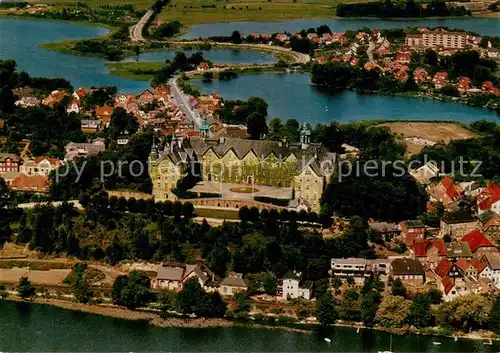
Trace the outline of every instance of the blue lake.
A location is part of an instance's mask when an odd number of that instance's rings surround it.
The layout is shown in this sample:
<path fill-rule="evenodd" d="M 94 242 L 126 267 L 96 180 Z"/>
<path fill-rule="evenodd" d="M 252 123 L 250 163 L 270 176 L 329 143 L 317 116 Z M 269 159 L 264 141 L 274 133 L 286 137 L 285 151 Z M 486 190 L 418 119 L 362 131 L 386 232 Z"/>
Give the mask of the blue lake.
<path fill-rule="evenodd" d="M 164 61 L 167 59 L 173 59 L 177 51 L 183 51 L 188 57 L 194 53 L 199 51 L 203 53 L 204 58 L 214 63 L 229 64 L 272 64 L 277 62 L 277 57 L 273 55 L 256 51 L 240 50 L 213 48 L 209 50 L 187 49 L 175 48 L 177 49 L 154 51 L 141 53 L 138 58 L 138 62 L 159 61 Z M 138 57 L 134 56 L 124 58 L 124 61 L 136 61 Z"/>
<path fill-rule="evenodd" d="M 362 120 L 385 119 L 438 120 L 454 120 L 466 123 L 476 120 L 485 119 L 498 122 L 498 114 L 493 111 L 455 103 L 403 97 L 368 95 L 358 95 L 353 92 L 344 92 L 333 96 L 319 91 L 317 87 L 310 85 L 310 75 L 300 73 L 282 74 L 263 73 L 254 75 L 244 75 L 230 81 L 224 81 L 214 80 L 208 83 L 193 79 L 192 84 L 203 92 L 218 92 L 226 99 L 246 99 L 252 96 L 263 97 L 269 104 L 268 112 L 270 117 L 279 117 L 283 120 L 294 118 L 300 121 L 307 121 L 312 124 L 321 123 L 328 123 L 333 120 L 344 122 Z"/>
<path fill-rule="evenodd" d="M 253 96 L 261 96 L 269 102 L 269 117 L 279 117 L 283 119 L 294 118 L 312 123 L 326 123 L 332 120 L 348 121 L 379 118 L 392 119 L 418 119 L 422 120 L 439 119 L 457 120 L 465 123 L 479 119 L 498 120 L 498 115 L 494 112 L 452 103 L 397 97 L 373 96 L 361 96 L 351 92 L 331 96 L 321 92 L 315 87 L 310 85 L 310 77 L 305 74 L 260 74 L 240 77 L 232 81 L 205 83 L 192 81 L 205 92 L 218 91 L 227 99 L 246 98 Z M 19 70 L 23 70 L 34 76 L 61 77 L 70 80 L 74 87 L 84 86 L 115 85 L 123 92 L 138 92 L 149 86 L 149 82 L 131 80 L 109 76 L 105 59 L 67 55 L 39 48 L 40 44 L 58 40 L 75 39 L 101 36 L 107 33 L 107 29 L 69 23 L 0 18 L 0 59 L 13 59 L 17 61 Z M 208 59 L 216 62 L 223 60 L 228 63 L 240 63 L 271 60 L 276 59 L 268 54 L 245 51 L 236 52 L 215 48 L 205 52 Z M 478 24 L 477 32 L 481 30 L 480 25 L 486 26 L 497 25 L 498 20 L 473 19 L 475 20 L 447 20 L 446 25 L 459 26 L 455 21 Z M 139 60 L 163 60 L 170 55 L 174 55 L 174 50 L 142 53 Z M 355 23 L 354 29 L 363 25 L 370 25 L 369 21 L 351 21 L 335 20 L 344 23 Z M 394 26 L 394 21 L 378 21 L 389 27 Z M 212 26 L 226 26 L 229 24 L 217 24 Z M 286 25 L 297 23 L 292 21 Z M 136 60 L 132 57 L 127 60 Z"/>
<path fill-rule="evenodd" d="M 334 31 L 354 30 L 364 27 L 368 27 L 373 29 L 414 27 L 423 26 L 428 26 L 433 27 L 440 26 L 444 26 L 452 28 L 462 28 L 468 31 L 473 31 L 485 35 L 498 35 L 500 32 L 500 20 L 493 18 L 461 18 L 445 19 L 401 20 L 359 19 L 338 19 L 325 18 L 319 19 L 287 21 L 265 22 L 233 22 L 206 24 L 195 25 L 190 27 L 181 38 L 194 38 L 214 36 L 230 36 L 233 30 L 238 30 L 244 34 L 249 34 L 253 32 L 262 33 L 271 33 L 287 31 L 293 33 L 301 30 L 326 24 Z"/>

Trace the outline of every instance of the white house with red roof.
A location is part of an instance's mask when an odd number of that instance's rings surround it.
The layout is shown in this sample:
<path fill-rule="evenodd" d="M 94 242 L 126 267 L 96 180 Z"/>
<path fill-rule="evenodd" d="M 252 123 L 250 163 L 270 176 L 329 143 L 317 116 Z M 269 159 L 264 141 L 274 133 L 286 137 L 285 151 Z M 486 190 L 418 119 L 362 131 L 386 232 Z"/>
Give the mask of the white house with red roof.
<path fill-rule="evenodd" d="M 446 247 L 444 241 L 440 239 L 434 239 L 432 240 L 427 240 L 413 243 L 411 251 L 413 257 L 420 261 L 424 265 L 428 265 L 432 268 L 435 268 L 441 259 L 446 258 Z"/>
<path fill-rule="evenodd" d="M 479 230 L 475 230 L 466 234 L 462 237 L 460 241 L 468 243 L 471 250 L 474 255 L 481 255 L 485 253 L 498 252 L 496 246 L 483 234 Z"/>
<path fill-rule="evenodd" d="M 476 199 L 477 204 L 478 208 L 478 214 L 480 215 L 485 212 L 490 211 L 500 215 L 500 186 L 495 183 L 491 183 L 480 193 L 478 195 Z"/>
<path fill-rule="evenodd" d="M 48 176 L 52 171 L 57 169 L 64 164 L 63 161 L 57 159 L 53 157 L 45 157 L 37 157 L 31 160 L 25 160 L 23 164 L 20 168 L 21 172 L 27 175 L 37 175 Z"/>
<path fill-rule="evenodd" d="M 411 57 L 410 53 L 397 53 L 394 60 L 397 62 L 404 64 L 409 64 L 411 59 Z"/>
<path fill-rule="evenodd" d="M 458 81 L 458 85 L 457 88 L 460 93 L 465 93 L 470 89 L 471 83 L 471 79 L 467 77 L 463 76 L 465 77 L 460 77 Z"/>
<path fill-rule="evenodd" d="M 73 113 L 79 114 L 82 110 L 83 112 L 83 105 L 80 100 L 76 99 L 73 99 L 68 105 L 66 110 L 68 114 Z"/>
<path fill-rule="evenodd" d="M 448 72 L 438 72 L 434 75 L 433 82 L 434 84 L 436 89 L 438 89 L 443 88 L 447 83 Z"/>

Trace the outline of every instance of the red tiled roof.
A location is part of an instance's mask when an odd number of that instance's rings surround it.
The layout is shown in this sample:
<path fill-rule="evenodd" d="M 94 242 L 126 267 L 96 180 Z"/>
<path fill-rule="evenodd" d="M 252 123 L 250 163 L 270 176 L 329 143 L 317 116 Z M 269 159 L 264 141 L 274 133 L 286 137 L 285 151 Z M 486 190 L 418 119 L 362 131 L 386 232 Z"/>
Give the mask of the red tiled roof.
<path fill-rule="evenodd" d="M 44 160 L 50 161 L 49 162 L 50 164 L 54 166 L 59 166 L 63 164 L 62 161 L 61 161 L 56 158 L 52 157 L 48 157 L 40 156 L 42 157 L 37 157 L 34 159 L 34 163 L 37 164 L 38 164 Z"/>
<path fill-rule="evenodd" d="M 444 288 L 444 293 L 447 294 L 449 293 L 454 286 L 454 284 L 452 280 L 448 277 L 443 277 L 445 278 L 442 278 L 441 282 Z"/>
<path fill-rule="evenodd" d="M 11 188 L 15 190 L 31 191 L 40 192 L 48 192 L 48 187 L 49 179 L 44 176 L 34 176 L 20 175 L 15 178 L 10 185 Z"/>
<path fill-rule="evenodd" d="M 465 271 L 470 267 L 470 263 L 466 260 L 462 258 L 461 258 L 454 264 L 457 266 L 464 271 Z"/>
<path fill-rule="evenodd" d="M 435 273 L 441 277 L 445 277 L 453 265 L 451 261 L 450 262 L 447 258 L 443 258 L 439 263 L 435 269 Z"/>
<path fill-rule="evenodd" d="M 416 257 L 423 257 L 427 256 L 427 251 L 432 247 L 437 247 L 439 256 L 446 256 L 446 248 L 444 243 L 443 240 L 437 239 L 434 240 L 430 240 L 421 242 L 417 242 L 413 244 L 413 249 Z"/>
<path fill-rule="evenodd" d="M 499 185 L 495 183 L 491 183 L 479 194 L 477 198 L 479 202 L 478 207 L 482 210 L 487 210 L 491 208 L 492 204 L 500 200 L 500 187 Z"/>
<path fill-rule="evenodd" d="M 468 243 L 470 247 L 472 252 L 475 253 L 479 247 L 494 247 L 494 246 L 489 239 L 485 236 L 478 230 L 475 230 L 463 236 L 461 239 L 462 242 L 466 242 Z"/>
<path fill-rule="evenodd" d="M 478 259 L 474 259 L 470 262 L 472 266 L 473 266 L 477 269 L 478 273 L 478 276 L 486 267 L 487 266 Z"/>

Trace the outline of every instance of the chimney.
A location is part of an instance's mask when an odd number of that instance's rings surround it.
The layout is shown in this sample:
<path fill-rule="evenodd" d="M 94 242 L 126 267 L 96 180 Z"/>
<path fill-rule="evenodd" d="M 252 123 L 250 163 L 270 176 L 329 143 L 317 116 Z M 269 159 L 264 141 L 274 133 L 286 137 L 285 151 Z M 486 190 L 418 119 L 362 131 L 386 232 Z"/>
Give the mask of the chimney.
<path fill-rule="evenodd" d="M 219 138 L 219 144 L 224 144 L 225 142 L 225 136 L 224 138 L 223 136 Z"/>

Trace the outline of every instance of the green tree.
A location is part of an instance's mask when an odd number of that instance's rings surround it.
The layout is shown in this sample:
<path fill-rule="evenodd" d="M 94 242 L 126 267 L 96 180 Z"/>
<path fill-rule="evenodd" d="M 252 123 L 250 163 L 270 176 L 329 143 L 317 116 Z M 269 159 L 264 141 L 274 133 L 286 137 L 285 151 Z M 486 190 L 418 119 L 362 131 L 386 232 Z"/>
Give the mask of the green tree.
<path fill-rule="evenodd" d="M 316 306 L 316 316 L 321 325 L 326 326 L 333 324 L 337 320 L 338 314 L 335 307 L 333 298 L 330 293 L 326 293 L 317 299 Z"/>
<path fill-rule="evenodd" d="M 260 139 L 267 131 L 266 117 L 262 114 L 258 112 L 253 112 L 248 116 L 247 120 L 248 134 L 249 134 L 251 139 Z"/>
<path fill-rule="evenodd" d="M 22 299 L 30 299 L 36 295 L 35 290 L 35 289 L 32 285 L 30 280 L 26 277 L 21 277 L 19 280 L 16 288 L 19 295 Z"/>
<path fill-rule="evenodd" d="M 0 89 L 0 110 L 4 113 L 11 113 L 14 109 L 15 98 L 13 94 L 11 89 L 7 86 L 5 86 Z"/>
<path fill-rule="evenodd" d="M 10 191 L 7 184 L 3 178 L 1 176 L 0 179 L 0 213 L 6 207 L 11 195 L 10 196 Z"/>
<path fill-rule="evenodd" d="M 115 281 L 112 288 L 112 299 L 115 304 L 124 306 L 132 310 L 145 305 L 151 300 L 150 279 L 144 271 L 132 271 L 126 276 L 118 276 Z"/>
<path fill-rule="evenodd" d="M 399 278 L 398 278 L 392 282 L 392 293 L 395 297 L 396 296 L 406 297 L 407 291 L 407 289 Z"/>
<path fill-rule="evenodd" d="M 235 44 L 238 44 L 242 43 L 241 33 L 238 31 L 236 30 L 232 32 L 231 37 L 231 42 Z"/>
<path fill-rule="evenodd" d="M 478 295 L 469 295 L 467 296 L 459 297 L 449 302 L 443 303 L 440 307 L 438 313 L 438 320 L 442 325 L 449 326 L 467 331 L 471 329 L 477 329 L 482 327 L 488 322 L 488 306 L 486 302 L 486 299 Z"/>
<path fill-rule="evenodd" d="M 430 303 L 428 295 L 424 294 L 418 294 L 414 296 L 411 307 L 410 312 L 408 317 L 409 323 L 417 327 L 426 327 L 431 325 L 433 316 L 431 312 Z"/>
<path fill-rule="evenodd" d="M 85 272 L 87 266 L 83 264 L 76 264 L 73 269 L 75 276 L 74 280 L 72 284 L 73 294 L 77 302 L 82 303 L 87 303 L 93 298 L 93 294 L 90 290 L 89 285 L 87 281 L 84 276 Z"/>
<path fill-rule="evenodd" d="M 404 323 L 405 323 L 410 312 L 410 303 L 400 296 L 385 296 L 382 301 L 376 313 L 375 319 L 381 326 L 388 327 L 402 327 Z"/>
<path fill-rule="evenodd" d="M 489 318 L 488 320 L 489 328 L 499 335 L 500 331 L 500 296 L 496 295 L 494 299 L 492 307 L 489 313 Z"/>
<path fill-rule="evenodd" d="M 177 294 L 177 306 L 182 313 L 187 314 L 191 314 L 193 313 L 198 316 L 207 317 L 223 317 L 227 309 L 227 304 L 222 299 L 219 293 L 217 292 L 210 294 L 205 292 L 196 278 L 192 278 L 185 283 L 183 289 Z"/>
<path fill-rule="evenodd" d="M 137 120 L 133 115 L 128 113 L 125 109 L 119 107 L 119 108 L 114 109 L 113 113 L 111 117 L 110 124 L 108 129 L 111 137 L 115 139 L 124 134 L 134 134 L 138 130 L 139 126 Z"/>
<path fill-rule="evenodd" d="M 276 294 L 277 288 L 277 280 L 276 275 L 272 272 L 267 272 L 262 275 L 262 283 L 264 290 L 267 294 L 274 295 Z"/>

